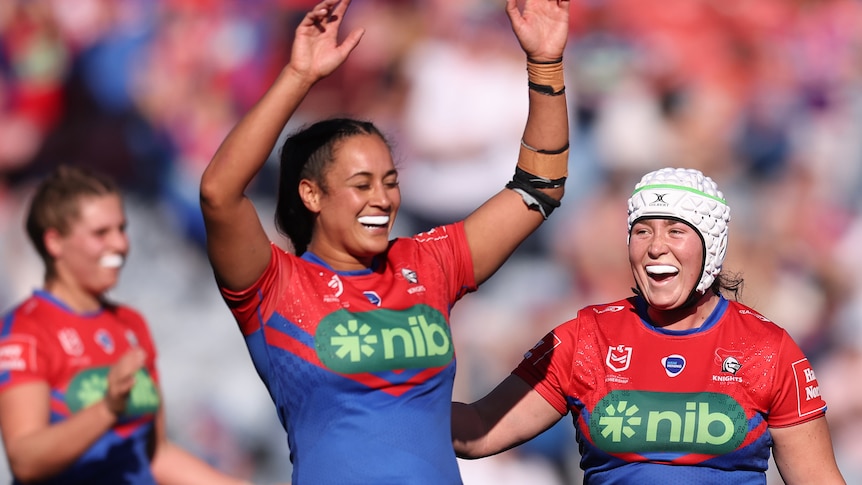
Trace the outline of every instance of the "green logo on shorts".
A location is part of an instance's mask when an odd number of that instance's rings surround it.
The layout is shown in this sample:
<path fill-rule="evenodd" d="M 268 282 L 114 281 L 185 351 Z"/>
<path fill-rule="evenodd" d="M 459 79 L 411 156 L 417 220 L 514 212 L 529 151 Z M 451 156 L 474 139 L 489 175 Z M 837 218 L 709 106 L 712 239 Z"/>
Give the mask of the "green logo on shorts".
<path fill-rule="evenodd" d="M 316 350 L 319 358 L 329 368 L 340 373 L 356 373 L 415 368 L 438 367 L 448 364 L 454 355 L 450 331 L 443 314 L 428 305 L 417 305 L 410 308 L 398 311 L 383 309 L 360 313 L 353 313 L 346 310 L 340 310 L 329 315 L 319 323 L 315 337 Z"/>

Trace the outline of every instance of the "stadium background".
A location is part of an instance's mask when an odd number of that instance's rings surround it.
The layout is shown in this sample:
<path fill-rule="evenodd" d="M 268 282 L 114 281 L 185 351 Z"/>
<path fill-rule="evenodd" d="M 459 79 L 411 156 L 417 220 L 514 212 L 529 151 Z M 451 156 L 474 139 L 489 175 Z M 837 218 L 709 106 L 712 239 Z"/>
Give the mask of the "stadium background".
<path fill-rule="evenodd" d="M 565 62 L 572 121 L 570 176 L 563 205 L 484 288 L 457 305 L 452 319 L 459 364 L 455 398 L 476 399 L 507 374 L 536 339 L 583 305 L 630 295 L 631 278 L 625 256 L 625 201 L 634 182 L 644 172 L 666 165 L 698 167 L 719 182 L 733 210 L 727 267 L 746 278 L 743 300 L 789 330 L 813 361 L 827 402 L 837 456 L 848 483 L 862 482 L 862 388 L 855 384 L 862 369 L 862 76 L 862 2 L 852 0 L 573 0 L 571 35 Z M 0 289 L 0 308 L 5 311 L 41 283 L 41 264 L 23 236 L 23 211 L 36 178 L 58 163 L 82 164 L 112 174 L 126 189 L 132 252 L 114 297 L 139 308 L 149 320 L 157 341 L 171 437 L 222 469 L 269 484 L 286 478 L 290 469 L 284 435 L 227 310 L 217 294 L 205 256 L 197 193 L 198 177 L 222 138 L 285 64 L 295 23 L 313 2 L 285 0 L 7 0 L 0 3 Z M 498 0 L 354 0 L 347 23 L 367 28 L 366 36 L 344 67 L 315 88 L 289 127 L 343 113 L 373 120 L 391 137 L 400 166 L 404 202 L 396 232 L 406 234 L 463 216 L 504 185 L 511 176 L 526 113 L 526 77 L 523 59 Z M 466 484 L 555 483 L 577 476 L 577 454 L 568 417 L 559 426 L 524 446 L 493 458 L 462 464 Z M 262 213 L 270 221 L 277 168 L 274 158 L 250 192 Z M 8 465 L 0 460 L 0 482 L 9 482 Z"/>

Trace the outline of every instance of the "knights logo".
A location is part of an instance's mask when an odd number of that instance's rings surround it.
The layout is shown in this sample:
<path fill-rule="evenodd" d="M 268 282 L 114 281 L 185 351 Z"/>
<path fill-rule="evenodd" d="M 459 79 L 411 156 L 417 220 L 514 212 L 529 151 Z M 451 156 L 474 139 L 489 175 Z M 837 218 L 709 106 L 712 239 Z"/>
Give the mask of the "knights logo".
<path fill-rule="evenodd" d="M 127 341 L 131 346 L 136 347 L 139 345 L 139 341 L 135 333 L 131 330 L 127 330 L 125 334 L 125 337 Z"/>
<path fill-rule="evenodd" d="M 714 355 L 714 362 L 721 365 L 721 372 L 725 373 L 736 374 L 742 366 L 739 359 L 743 358 L 743 353 L 739 351 L 730 350 L 722 348 L 717 348 Z"/>
<path fill-rule="evenodd" d="M 622 372 L 629 368 L 631 361 L 632 351 L 632 347 L 620 344 L 620 345 L 609 347 L 606 359 L 606 365 L 611 369 L 617 372 Z"/>
<path fill-rule="evenodd" d="M 741 363 L 737 359 L 732 356 L 728 356 L 722 363 L 722 369 L 721 367 L 722 372 L 730 373 L 735 375 L 741 367 Z"/>
<path fill-rule="evenodd" d="M 413 284 L 418 284 L 418 277 L 417 273 L 413 270 L 408 268 L 401 268 L 401 275 L 409 282 Z"/>

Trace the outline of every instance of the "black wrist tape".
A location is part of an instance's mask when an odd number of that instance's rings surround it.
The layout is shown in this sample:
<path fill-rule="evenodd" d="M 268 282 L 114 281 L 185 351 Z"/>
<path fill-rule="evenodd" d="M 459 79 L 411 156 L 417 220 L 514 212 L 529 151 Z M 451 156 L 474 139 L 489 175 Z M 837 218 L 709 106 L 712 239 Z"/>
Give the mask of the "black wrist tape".
<path fill-rule="evenodd" d="M 565 85 L 561 90 L 555 91 L 553 87 L 549 85 L 538 84 L 528 80 L 528 85 L 529 89 L 543 95 L 552 96 L 559 96 L 565 94 Z"/>
<path fill-rule="evenodd" d="M 519 193 L 529 209 L 537 211 L 541 213 L 544 219 L 548 218 L 555 208 L 561 205 L 560 201 L 542 192 L 539 188 L 558 188 L 564 185 L 566 178 L 554 179 L 553 180 L 537 176 L 529 173 L 517 167 L 512 180 L 505 187 Z"/>

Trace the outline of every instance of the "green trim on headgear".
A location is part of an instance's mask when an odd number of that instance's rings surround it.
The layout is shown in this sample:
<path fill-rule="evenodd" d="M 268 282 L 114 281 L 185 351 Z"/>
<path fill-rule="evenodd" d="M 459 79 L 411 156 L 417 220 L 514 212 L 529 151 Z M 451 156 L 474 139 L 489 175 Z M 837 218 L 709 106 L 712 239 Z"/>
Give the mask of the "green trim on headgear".
<path fill-rule="evenodd" d="M 674 189 L 687 191 L 706 197 L 713 199 L 723 204 L 727 205 L 726 201 L 724 198 L 712 195 L 690 187 L 672 184 L 651 184 L 636 188 L 631 195 L 633 195 L 644 190 L 665 188 L 670 189 Z"/>

